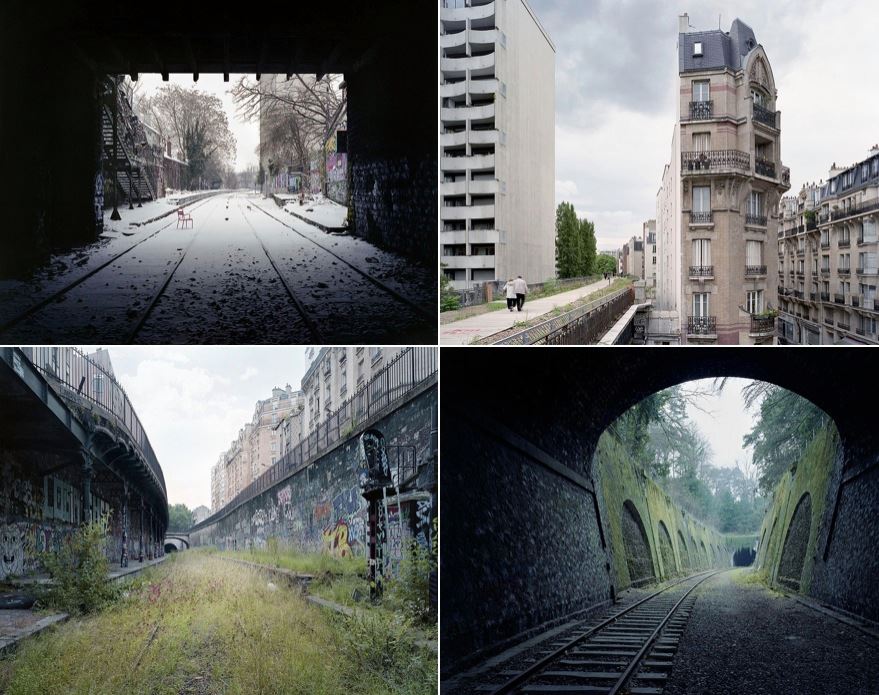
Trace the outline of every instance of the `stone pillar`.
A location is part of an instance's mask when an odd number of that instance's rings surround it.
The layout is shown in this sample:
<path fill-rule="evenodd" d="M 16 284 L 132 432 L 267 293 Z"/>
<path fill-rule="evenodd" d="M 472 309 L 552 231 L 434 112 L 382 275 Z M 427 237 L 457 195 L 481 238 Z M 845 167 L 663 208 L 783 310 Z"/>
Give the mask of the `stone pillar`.
<path fill-rule="evenodd" d="M 121 568 L 128 567 L 129 559 L 128 543 L 129 531 L 129 500 L 128 483 L 124 479 L 123 484 L 123 489 L 122 524 L 122 549 L 120 563 Z"/>
<path fill-rule="evenodd" d="M 81 523 L 86 524 L 92 522 L 91 489 L 91 481 L 93 474 L 93 458 L 89 451 L 82 450 L 83 462 L 82 470 L 83 472 L 82 497 Z"/>
<path fill-rule="evenodd" d="M 140 528 L 139 532 L 140 536 L 139 562 L 143 563 L 145 554 L 144 553 L 144 532 L 143 534 L 144 526 L 144 501 L 142 496 L 140 496 Z"/>

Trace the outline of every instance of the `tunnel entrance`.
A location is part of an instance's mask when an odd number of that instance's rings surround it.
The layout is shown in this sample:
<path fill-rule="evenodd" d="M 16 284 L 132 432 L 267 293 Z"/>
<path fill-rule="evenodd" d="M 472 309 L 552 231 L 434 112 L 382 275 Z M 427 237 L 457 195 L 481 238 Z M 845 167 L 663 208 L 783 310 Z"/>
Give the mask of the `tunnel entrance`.
<path fill-rule="evenodd" d="M 662 560 L 664 573 L 666 577 L 676 574 L 678 571 L 674 556 L 674 552 L 670 535 L 664 522 L 660 520 L 659 525 L 659 530 L 660 552 Z"/>
<path fill-rule="evenodd" d="M 780 561 L 777 578 L 778 582 L 795 591 L 799 591 L 811 527 L 811 497 L 809 493 L 805 493 L 800 499 L 796 507 L 789 526 Z"/>
<path fill-rule="evenodd" d="M 752 565 L 756 556 L 756 552 L 751 548 L 744 547 L 736 550 L 733 555 L 733 565 L 737 567 L 743 567 Z"/>
<path fill-rule="evenodd" d="M 168 553 L 177 552 L 178 550 L 177 546 L 172 543 L 166 543 L 164 547 L 165 552 Z"/>
<path fill-rule="evenodd" d="M 631 501 L 627 500 L 623 505 L 622 520 L 622 528 L 624 544 L 626 555 L 626 562 L 632 586 L 639 586 L 655 579 L 655 573 L 647 534 L 639 513 Z"/>

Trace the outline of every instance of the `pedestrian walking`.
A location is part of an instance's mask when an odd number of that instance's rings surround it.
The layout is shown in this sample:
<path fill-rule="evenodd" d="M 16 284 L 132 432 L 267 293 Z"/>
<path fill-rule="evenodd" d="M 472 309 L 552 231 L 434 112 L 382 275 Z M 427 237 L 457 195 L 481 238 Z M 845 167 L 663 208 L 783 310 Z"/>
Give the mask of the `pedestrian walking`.
<path fill-rule="evenodd" d="M 528 290 L 527 285 L 521 275 L 519 275 L 514 282 L 514 288 L 516 299 L 517 310 L 521 311 L 524 304 L 526 294 Z"/>
<path fill-rule="evenodd" d="M 514 280 L 510 278 L 503 288 L 507 302 L 508 311 L 512 312 L 517 300 Z"/>

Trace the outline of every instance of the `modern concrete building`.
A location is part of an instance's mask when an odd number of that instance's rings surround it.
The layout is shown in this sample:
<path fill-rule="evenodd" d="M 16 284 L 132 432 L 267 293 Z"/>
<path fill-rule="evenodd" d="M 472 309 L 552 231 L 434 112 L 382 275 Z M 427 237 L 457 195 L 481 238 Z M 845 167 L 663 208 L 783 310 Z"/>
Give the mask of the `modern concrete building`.
<path fill-rule="evenodd" d="M 555 276 L 554 239 L 555 47 L 526 0 L 441 0 L 441 225 L 441 261 L 454 289 L 463 289 L 482 282 L 521 275 L 529 282 L 541 282 Z"/>
<path fill-rule="evenodd" d="M 643 246 L 643 242 L 641 238 L 633 236 L 623 247 L 621 253 L 621 267 L 620 272 L 625 275 L 630 275 L 639 279 L 643 279 L 643 259 L 644 255 Z"/>
<path fill-rule="evenodd" d="M 804 186 L 798 196 L 783 198 L 780 208 L 782 227 L 778 235 L 779 273 L 778 291 L 779 299 L 778 342 L 790 344 L 878 343 L 876 290 L 879 277 L 879 145 L 873 145 L 867 158 L 849 167 L 832 166 L 827 182 Z"/>
<path fill-rule="evenodd" d="M 673 129 L 671 160 L 664 170 L 657 201 L 657 307 L 665 319 L 677 315 L 681 343 L 751 344 L 772 342 L 775 330 L 771 299 L 776 294 L 777 260 L 774 248 L 767 252 L 767 244 L 776 240 L 778 200 L 789 187 L 789 170 L 780 163 L 781 114 L 776 108 L 777 91 L 768 57 L 751 28 L 736 18 L 729 30 L 691 31 L 687 14 L 679 17 L 677 104 L 677 121 Z"/>
<path fill-rule="evenodd" d="M 642 270 L 641 276 L 646 282 L 647 288 L 655 288 L 656 284 L 657 253 L 656 232 L 656 220 L 652 219 L 643 223 L 642 237 L 643 241 Z"/>

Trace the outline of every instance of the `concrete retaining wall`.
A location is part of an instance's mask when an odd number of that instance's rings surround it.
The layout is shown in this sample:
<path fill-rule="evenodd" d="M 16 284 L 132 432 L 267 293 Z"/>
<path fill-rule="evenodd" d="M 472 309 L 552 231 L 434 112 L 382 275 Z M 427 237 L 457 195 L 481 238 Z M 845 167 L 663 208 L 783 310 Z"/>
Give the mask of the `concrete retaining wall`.
<path fill-rule="evenodd" d="M 353 431 L 350 437 L 305 467 L 207 525 L 195 527 L 190 534 L 191 546 L 214 545 L 222 549 L 241 549 L 266 546 L 268 538 L 277 537 L 281 545 L 312 551 L 324 550 L 336 555 L 363 555 L 369 545 L 366 530 L 366 503 L 360 492 L 357 470 L 358 462 L 358 440 L 362 426 Z M 435 385 L 368 427 L 382 431 L 387 445 L 414 446 L 419 462 L 429 458 L 432 414 L 437 406 L 437 390 Z M 427 494 L 427 499 L 416 500 L 411 503 L 389 506 L 390 547 L 392 559 L 399 559 L 407 541 L 424 533 L 429 537 L 429 524 L 425 530 L 422 518 L 431 519 L 435 516 Z"/>

